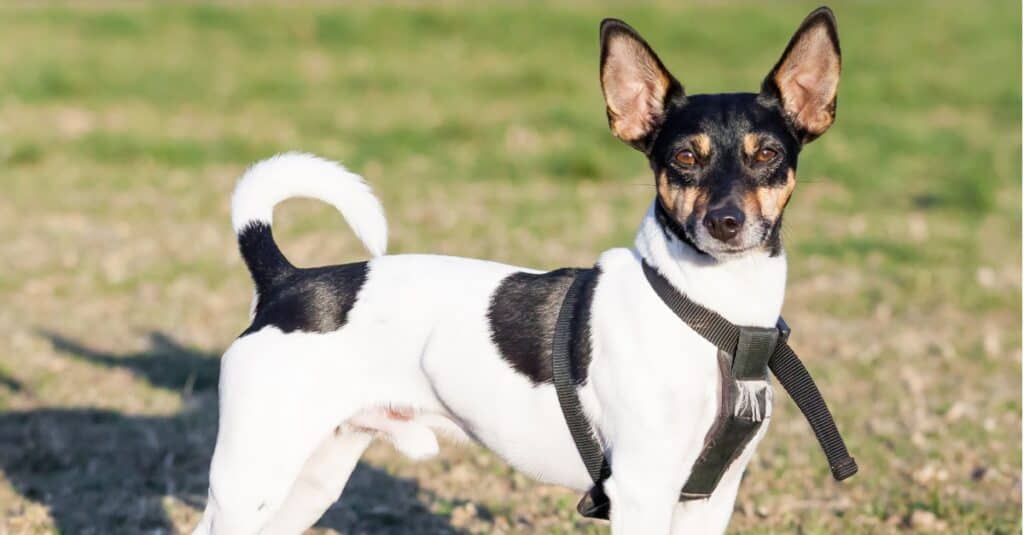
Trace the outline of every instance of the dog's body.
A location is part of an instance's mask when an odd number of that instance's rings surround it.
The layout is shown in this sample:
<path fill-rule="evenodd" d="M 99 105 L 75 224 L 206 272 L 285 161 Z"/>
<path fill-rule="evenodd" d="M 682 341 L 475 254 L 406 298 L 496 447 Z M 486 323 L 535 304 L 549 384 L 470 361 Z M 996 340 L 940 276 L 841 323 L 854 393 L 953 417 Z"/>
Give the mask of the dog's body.
<path fill-rule="evenodd" d="M 563 270 L 545 273 L 486 261 L 429 255 L 384 256 L 387 226 L 379 204 L 362 180 L 335 164 L 306 155 L 289 154 L 254 165 L 239 184 L 233 203 L 233 223 L 257 289 L 252 324 L 222 358 L 220 428 L 210 476 L 210 500 L 197 533 L 297 533 L 312 525 L 341 492 L 359 457 L 374 437 L 385 437 L 410 458 L 424 458 L 438 452 L 436 433 L 479 441 L 522 471 L 545 481 L 585 491 L 592 483 L 567 428 L 552 383 L 550 362 L 555 316 L 573 273 Z M 766 110 L 778 107 L 781 125 L 758 126 L 759 110 L 740 113 L 754 96 L 691 97 L 705 109 L 703 121 L 670 116 L 669 110 L 696 113 L 646 44 L 625 25 L 613 21 L 603 26 L 602 78 L 613 132 L 649 155 L 660 192 L 641 222 L 634 249 L 613 249 L 600 255 L 596 280 L 583 291 L 587 313 L 582 342 L 589 351 L 573 362 L 580 400 L 611 462 L 612 472 L 604 487 L 611 501 L 614 533 L 713 533 L 725 530 L 744 468 L 766 429 L 764 424 L 730 467 L 709 499 L 679 502 L 678 497 L 719 409 L 720 373 L 716 347 L 686 326 L 661 302 L 641 272 L 644 259 L 683 293 L 738 325 L 772 327 L 780 315 L 787 267 L 778 239 L 781 212 L 790 194 L 798 146 L 818 135 L 790 111 L 785 86 L 775 102 L 756 101 Z M 270 228 L 273 204 L 292 196 L 318 197 L 337 206 L 374 257 L 367 262 L 311 269 L 293 268 L 274 243 Z M 767 177 L 744 191 L 741 185 L 700 190 L 693 162 L 717 154 L 720 137 L 708 131 L 708 116 L 739 115 L 748 129 L 734 134 L 751 171 Z M 656 121 L 628 107 L 643 103 L 628 91 L 619 99 L 614 86 L 638 60 L 645 65 L 642 73 L 667 74 L 652 81 L 663 117 Z M 826 33 L 834 44 L 834 21 L 815 13 L 805 22 L 770 78 L 778 78 L 802 35 Z M 730 197 L 744 209 L 716 219 Z M 770 166 L 759 158 L 768 149 L 776 160 Z M 677 147 L 683 138 L 693 140 L 692 150 Z M 751 196 L 757 196 L 760 209 L 750 209 Z M 828 104 L 834 111 L 834 87 Z"/>

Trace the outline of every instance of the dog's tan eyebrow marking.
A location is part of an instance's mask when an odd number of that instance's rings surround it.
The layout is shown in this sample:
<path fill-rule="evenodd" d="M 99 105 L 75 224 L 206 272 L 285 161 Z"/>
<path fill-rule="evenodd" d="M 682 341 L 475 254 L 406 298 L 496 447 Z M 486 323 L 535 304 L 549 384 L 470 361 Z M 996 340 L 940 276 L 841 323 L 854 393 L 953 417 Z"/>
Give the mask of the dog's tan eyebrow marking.
<path fill-rule="evenodd" d="M 785 207 L 795 187 L 796 183 L 795 171 L 792 167 L 787 170 L 787 179 L 784 184 L 773 186 L 764 186 L 756 188 L 755 194 L 760 205 L 760 209 L 763 217 L 773 221 L 777 219 Z"/>
<path fill-rule="evenodd" d="M 743 142 L 743 147 L 745 155 L 751 158 L 759 148 L 761 139 L 758 134 L 749 133 L 744 135 Z"/>
<path fill-rule="evenodd" d="M 691 140 L 694 146 L 701 157 L 706 157 L 710 155 L 711 147 L 711 138 L 706 134 L 700 133 L 693 136 Z"/>

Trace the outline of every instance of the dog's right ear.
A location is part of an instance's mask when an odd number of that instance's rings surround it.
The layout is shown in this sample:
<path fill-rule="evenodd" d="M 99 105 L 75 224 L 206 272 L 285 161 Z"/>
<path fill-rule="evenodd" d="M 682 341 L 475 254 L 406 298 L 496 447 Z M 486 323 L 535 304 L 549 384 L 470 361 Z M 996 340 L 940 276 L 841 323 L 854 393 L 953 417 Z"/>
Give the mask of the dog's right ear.
<path fill-rule="evenodd" d="M 600 75 L 602 89 L 606 103 L 609 126 L 616 137 L 642 151 L 647 151 L 652 135 L 663 120 L 666 113 L 671 106 L 681 104 L 685 98 L 683 87 L 669 72 L 647 43 L 633 28 L 618 19 L 605 19 L 601 24 L 601 58 Z"/>

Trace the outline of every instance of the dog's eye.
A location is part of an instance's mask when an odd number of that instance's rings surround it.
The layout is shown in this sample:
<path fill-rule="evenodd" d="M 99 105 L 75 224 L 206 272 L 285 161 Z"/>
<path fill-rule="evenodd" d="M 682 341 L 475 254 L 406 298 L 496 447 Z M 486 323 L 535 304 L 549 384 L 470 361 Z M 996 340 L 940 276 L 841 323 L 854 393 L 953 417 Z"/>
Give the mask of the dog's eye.
<path fill-rule="evenodd" d="M 769 162 L 773 160 L 778 156 L 778 152 L 770 148 L 762 148 L 756 153 L 755 157 L 756 161 L 762 163 Z"/>
<path fill-rule="evenodd" d="M 688 150 L 682 150 L 676 154 L 675 158 L 676 162 L 683 166 L 688 167 L 696 164 L 696 156 L 692 151 Z"/>

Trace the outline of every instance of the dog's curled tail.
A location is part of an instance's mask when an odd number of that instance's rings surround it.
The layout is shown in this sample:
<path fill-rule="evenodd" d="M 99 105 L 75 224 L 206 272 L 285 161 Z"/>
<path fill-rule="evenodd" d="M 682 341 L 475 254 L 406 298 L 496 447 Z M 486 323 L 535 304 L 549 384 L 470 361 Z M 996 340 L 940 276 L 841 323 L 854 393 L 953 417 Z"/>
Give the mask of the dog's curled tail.
<path fill-rule="evenodd" d="M 273 239 L 271 230 L 274 205 L 294 196 L 321 200 L 335 206 L 373 257 L 385 254 L 387 243 L 387 223 L 380 203 L 362 177 L 348 171 L 340 164 L 309 154 L 290 152 L 280 154 L 259 162 L 250 167 L 238 182 L 232 197 L 232 224 L 237 234 L 241 254 L 260 293 L 296 269 L 285 257 Z"/>

